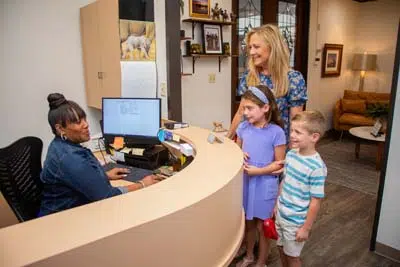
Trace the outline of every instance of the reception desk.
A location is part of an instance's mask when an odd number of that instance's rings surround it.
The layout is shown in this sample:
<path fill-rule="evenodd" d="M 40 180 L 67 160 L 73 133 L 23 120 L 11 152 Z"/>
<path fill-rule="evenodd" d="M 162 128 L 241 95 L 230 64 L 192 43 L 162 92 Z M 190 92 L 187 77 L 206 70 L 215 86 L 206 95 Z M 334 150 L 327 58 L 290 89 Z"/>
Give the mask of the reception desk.
<path fill-rule="evenodd" d="M 165 180 L 147 188 L 33 220 L 0 229 L 0 241 L 1 247 L 0 266 L 21 266 L 25 265 L 38 266 L 92 266 L 179 267 L 195 267 L 228 266 L 240 245 L 244 230 L 244 215 L 242 209 L 242 170 L 243 154 L 235 143 L 227 139 L 222 143 L 207 143 L 207 137 L 211 131 L 193 127 L 173 131 L 195 148 L 195 157 L 191 164 L 180 172 Z"/>

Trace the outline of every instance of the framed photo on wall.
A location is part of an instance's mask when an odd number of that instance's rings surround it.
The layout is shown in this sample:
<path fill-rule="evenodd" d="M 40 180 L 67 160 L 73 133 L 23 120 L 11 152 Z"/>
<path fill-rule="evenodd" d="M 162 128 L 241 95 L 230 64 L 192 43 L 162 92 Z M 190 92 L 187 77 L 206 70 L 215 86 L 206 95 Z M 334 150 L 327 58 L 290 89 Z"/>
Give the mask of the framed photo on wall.
<path fill-rule="evenodd" d="M 190 17 L 209 18 L 210 16 L 210 0 L 189 0 L 189 13 Z"/>
<path fill-rule="evenodd" d="M 340 76 L 341 70 L 342 59 L 343 49 L 343 45 L 339 44 L 325 44 L 324 46 L 322 58 L 322 66 L 321 77 L 335 77 Z"/>
<path fill-rule="evenodd" d="M 223 54 L 223 46 L 222 33 L 222 29 L 221 25 L 207 24 L 203 24 L 202 28 L 203 36 L 203 41 L 204 53 L 207 54 Z"/>

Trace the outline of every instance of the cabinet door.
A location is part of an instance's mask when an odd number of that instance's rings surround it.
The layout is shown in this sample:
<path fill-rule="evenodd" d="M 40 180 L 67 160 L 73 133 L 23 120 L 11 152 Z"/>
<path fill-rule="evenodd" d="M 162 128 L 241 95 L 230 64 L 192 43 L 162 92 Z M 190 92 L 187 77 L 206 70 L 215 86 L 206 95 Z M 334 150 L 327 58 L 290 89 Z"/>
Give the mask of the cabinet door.
<path fill-rule="evenodd" d="M 118 0 L 98 0 L 99 6 L 98 12 L 99 18 L 99 35 L 100 39 L 99 44 L 101 48 L 101 67 L 102 74 L 101 84 L 102 82 L 101 91 L 101 96 L 108 97 L 121 97 L 121 78 L 120 55 L 119 21 L 119 9 Z"/>
<path fill-rule="evenodd" d="M 99 107 L 98 97 L 99 91 L 101 86 L 99 76 L 101 76 L 100 70 L 101 72 L 100 51 L 98 25 L 98 3 L 95 2 L 80 9 L 81 36 L 84 71 L 85 85 L 87 101 L 88 106 L 99 108 L 101 107 L 101 101 Z"/>

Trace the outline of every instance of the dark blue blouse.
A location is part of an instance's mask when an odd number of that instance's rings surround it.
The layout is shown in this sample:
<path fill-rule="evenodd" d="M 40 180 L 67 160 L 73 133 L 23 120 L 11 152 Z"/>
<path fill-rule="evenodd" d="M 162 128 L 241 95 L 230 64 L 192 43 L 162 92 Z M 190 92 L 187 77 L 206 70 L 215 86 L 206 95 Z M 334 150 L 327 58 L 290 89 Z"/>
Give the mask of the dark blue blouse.
<path fill-rule="evenodd" d="M 78 144 L 63 140 L 57 136 L 50 144 L 42 172 L 40 178 L 44 185 L 42 200 L 39 216 L 42 216 L 75 207 L 92 202 L 121 194 L 122 192 L 119 188 L 111 186 L 105 171 L 89 149 L 85 148 Z"/>

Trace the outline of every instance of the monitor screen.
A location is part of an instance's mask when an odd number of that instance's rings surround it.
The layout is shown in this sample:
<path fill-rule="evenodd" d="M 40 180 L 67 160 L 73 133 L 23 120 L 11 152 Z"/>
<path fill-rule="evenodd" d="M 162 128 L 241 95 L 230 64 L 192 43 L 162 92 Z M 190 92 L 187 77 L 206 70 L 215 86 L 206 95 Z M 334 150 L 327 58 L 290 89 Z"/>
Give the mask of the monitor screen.
<path fill-rule="evenodd" d="M 103 98 L 102 106 L 103 128 L 104 137 L 115 136 L 125 137 L 125 143 L 132 146 L 139 145 L 151 145 L 158 144 L 159 142 L 157 134 L 161 125 L 161 100 L 158 98 Z"/>

